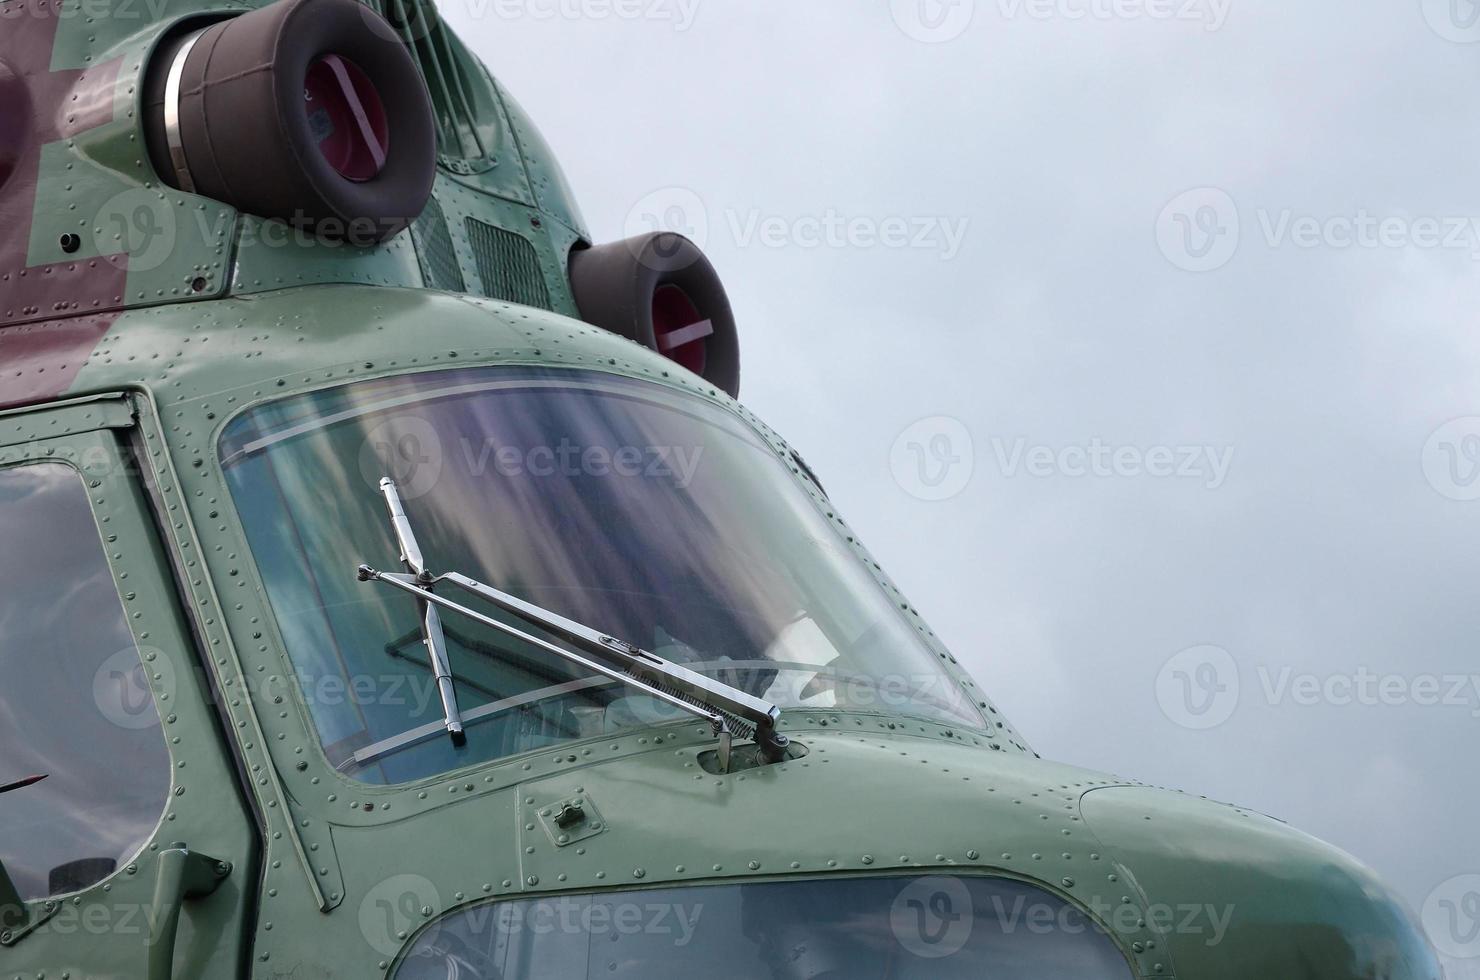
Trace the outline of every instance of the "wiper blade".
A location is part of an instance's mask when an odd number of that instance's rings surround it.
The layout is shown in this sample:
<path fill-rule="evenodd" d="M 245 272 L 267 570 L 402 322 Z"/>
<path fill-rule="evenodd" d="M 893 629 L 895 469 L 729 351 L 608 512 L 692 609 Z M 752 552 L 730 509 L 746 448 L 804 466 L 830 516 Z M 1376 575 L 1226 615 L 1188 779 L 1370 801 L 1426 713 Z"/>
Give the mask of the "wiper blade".
<path fill-rule="evenodd" d="M 429 600 L 432 579 L 425 566 L 424 557 L 406 514 L 395 483 L 390 478 L 383 478 L 379 484 L 387 506 L 403 564 L 416 584 L 422 621 L 421 631 L 444 711 L 443 725 L 454 746 L 460 747 L 466 744 L 466 734 L 458 705 L 445 637 L 438 611 Z"/>
<path fill-rule="evenodd" d="M 784 759 L 790 739 L 776 729 L 782 711 L 775 705 L 640 648 L 456 572 L 433 576 L 426 568 L 392 482 L 388 477 L 381 484 L 388 499 L 397 501 L 391 512 L 398 540 L 412 542 L 412 549 L 401 546 L 411 574 L 387 573 L 362 564 L 357 572 L 361 581 L 378 581 L 413 595 L 428 606 L 446 609 L 603 676 L 640 690 L 647 695 L 707 721 L 720 741 L 720 766 L 727 771 L 734 736 L 754 740 L 769 763 Z M 437 594 L 433 589 L 442 582 L 454 586 L 547 631 L 598 659 L 566 648 Z"/>

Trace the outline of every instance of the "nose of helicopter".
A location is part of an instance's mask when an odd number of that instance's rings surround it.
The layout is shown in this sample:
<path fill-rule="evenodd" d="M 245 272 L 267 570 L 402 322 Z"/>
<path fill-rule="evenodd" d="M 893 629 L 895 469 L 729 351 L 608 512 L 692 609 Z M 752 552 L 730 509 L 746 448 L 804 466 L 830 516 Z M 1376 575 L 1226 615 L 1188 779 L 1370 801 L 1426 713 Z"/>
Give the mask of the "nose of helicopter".
<path fill-rule="evenodd" d="M 1247 980 L 1252 977 L 1323 980 L 1443 980 L 1443 968 L 1410 913 L 1375 874 L 1339 850 L 1267 816 L 1185 795 L 1146 787 L 1119 786 L 1091 789 L 1082 800 L 1084 821 L 1120 866 L 1128 870 L 1149 914 L 1163 920 L 1157 924 L 1178 976 L 1208 980 Z"/>

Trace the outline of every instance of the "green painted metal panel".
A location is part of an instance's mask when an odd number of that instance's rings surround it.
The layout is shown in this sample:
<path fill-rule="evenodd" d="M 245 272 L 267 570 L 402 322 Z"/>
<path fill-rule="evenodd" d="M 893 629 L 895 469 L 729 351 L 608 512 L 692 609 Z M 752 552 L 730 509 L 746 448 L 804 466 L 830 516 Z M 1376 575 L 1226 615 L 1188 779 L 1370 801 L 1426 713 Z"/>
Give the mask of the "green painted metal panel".
<path fill-rule="evenodd" d="M 178 976 L 233 976 L 248 956 L 248 926 L 256 901 L 255 875 L 260 846 L 239 790 L 231 752 L 215 721 L 212 695 L 178 602 L 166 547 L 159 539 L 144 483 L 135 474 L 122 400 L 110 399 L 9 416 L 0 425 L 26 442 L 0 448 L 0 468 L 44 462 L 74 467 L 85 482 L 108 562 L 154 696 L 173 771 L 159 827 L 138 856 L 92 888 L 32 905 L 33 915 L 45 921 L 30 934 L 0 938 L 0 970 L 32 976 L 85 976 L 91 978 L 138 978 L 146 975 L 153 929 L 161 910 L 155 890 L 162 853 L 179 842 L 232 866 L 212 896 L 186 903 L 180 923 L 175 962 Z M 24 847 L 24 842 L 6 841 L 3 848 Z"/>

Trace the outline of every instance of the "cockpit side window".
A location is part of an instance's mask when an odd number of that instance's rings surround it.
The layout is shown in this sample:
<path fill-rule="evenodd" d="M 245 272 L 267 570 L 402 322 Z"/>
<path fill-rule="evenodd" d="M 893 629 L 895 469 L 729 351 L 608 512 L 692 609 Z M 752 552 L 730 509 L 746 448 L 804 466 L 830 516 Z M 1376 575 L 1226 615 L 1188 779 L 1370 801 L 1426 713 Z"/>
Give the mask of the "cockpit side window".
<path fill-rule="evenodd" d="M 80 891 L 104 879 L 140 852 L 158 824 L 170 790 L 170 760 L 143 660 L 133 637 L 81 476 L 69 466 L 47 463 L 0 469 L 0 535 L 4 559 L 0 564 L 0 860 L 22 899 L 27 901 Z"/>

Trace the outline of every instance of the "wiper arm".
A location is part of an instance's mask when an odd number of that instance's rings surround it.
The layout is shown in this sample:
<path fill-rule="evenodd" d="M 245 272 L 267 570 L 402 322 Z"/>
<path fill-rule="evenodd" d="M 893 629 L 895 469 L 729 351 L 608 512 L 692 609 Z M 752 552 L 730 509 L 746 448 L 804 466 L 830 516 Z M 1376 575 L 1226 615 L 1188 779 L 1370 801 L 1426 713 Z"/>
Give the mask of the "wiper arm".
<path fill-rule="evenodd" d="M 426 568 L 419 552 L 414 549 L 416 565 L 411 574 L 386 573 L 362 564 L 357 572 L 361 581 L 378 581 L 414 595 L 425 604 L 446 609 L 603 676 L 640 690 L 647 695 L 707 721 L 720 741 L 721 770 L 728 770 L 733 736 L 754 740 L 769 763 L 784 759 L 790 739 L 776 729 L 781 713 L 777 706 L 623 641 L 456 572 L 433 576 Z M 570 650 L 435 593 L 432 589 L 443 582 L 486 600 L 497 607 L 539 627 L 601 660 Z M 415 540 L 404 511 L 396 506 L 391 509 L 399 540 Z M 393 481 L 384 478 L 381 485 L 389 500 L 399 501 Z"/>
<path fill-rule="evenodd" d="M 440 614 L 429 600 L 432 579 L 425 566 L 425 560 L 406 514 L 395 483 L 390 478 L 383 478 L 379 484 L 386 502 L 402 562 L 408 571 L 418 593 L 422 634 L 443 707 L 445 729 L 455 747 L 466 745 L 466 735 L 458 704 Z"/>
<path fill-rule="evenodd" d="M 25 788 L 40 782 L 48 778 L 48 774 L 38 774 L 29 776 L 8 784 L 0 784 L 0 795 Z"/>

